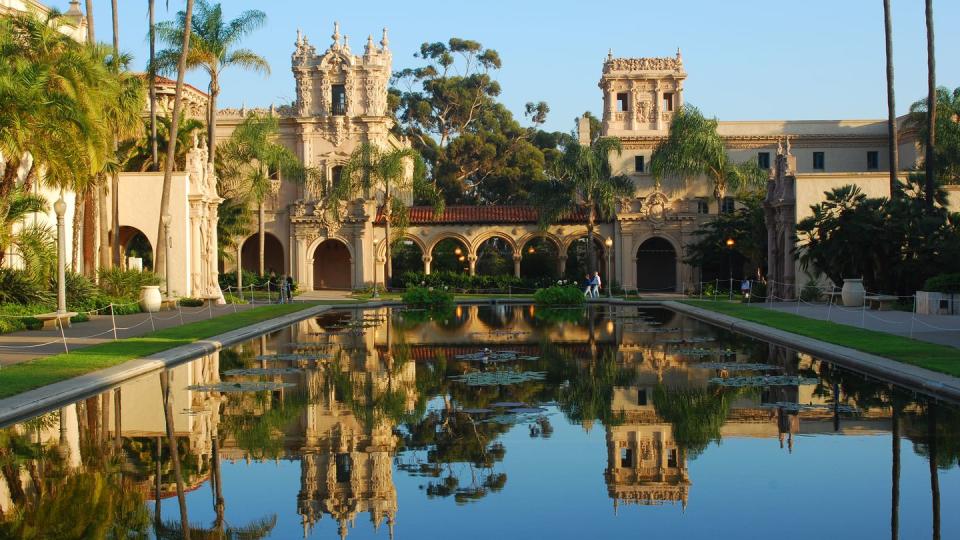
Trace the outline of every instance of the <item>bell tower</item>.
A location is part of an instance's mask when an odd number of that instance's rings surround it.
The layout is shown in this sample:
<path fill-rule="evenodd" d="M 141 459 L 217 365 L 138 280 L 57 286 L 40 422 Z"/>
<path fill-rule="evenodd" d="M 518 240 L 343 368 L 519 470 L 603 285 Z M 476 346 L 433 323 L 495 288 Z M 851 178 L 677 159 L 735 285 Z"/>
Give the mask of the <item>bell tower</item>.
<path fill-rule="evenodd" d="M 611 50 L 604 63 L 603 72 L 599 85 L 603 92 L 604 105 L 603 114 L 603 135 L 608 136 L 627 136 L 658 135 L 667 133 L 674 112 L 683 104 L 683 81 L 687 78 L 679 48 L 675 57 L 614 58 Z"/>

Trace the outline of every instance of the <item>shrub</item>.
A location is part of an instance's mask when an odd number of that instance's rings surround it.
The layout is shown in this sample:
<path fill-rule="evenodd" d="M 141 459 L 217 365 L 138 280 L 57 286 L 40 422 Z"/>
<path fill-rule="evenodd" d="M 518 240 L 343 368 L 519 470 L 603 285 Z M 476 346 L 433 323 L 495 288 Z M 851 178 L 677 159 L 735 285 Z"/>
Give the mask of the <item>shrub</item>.
<path fill-rule="evenodd" d="M 534 294 L 534 300 L 536 304 L 549 306 L 566 305 L 582 305 L 584 302 L 584 296 L 581 290 L 576 286 L 553 286 L 537 290 Z"/>
<path fill-rule="evenodd" d="M 453 301 L 453 294 L 442 290 L 422 287 L 411 287 L 402 295 L 402 300 L 405 304 L 410 306 L 434 309 L 440 309 L 452 305 Z"/>
<path fill-rule="evenodd" d="M 65 275 L 65 288 L 67 309 L 80 312 L 94 310 L 105 305 L 102 301 L 100 291 L 91 281 L 81 274 L 73 272 L 67 272 Z M 57 291 L 57 284 L 55 278 L 51 283 L 51 290 Z"/>
<path fill-rule="evenodd" d="M 506 291 L 510 289 L 521 292 L 527 292 L 554 285 L 557 280 L 549 276 L 542 276 L 534 278 L 518 278 L 511 274 L 491 275 L 471 275 L 464 273 L 445 271 L 439 271 L 428 275 L 422 272 L 405 272 L 399 278 L 393 277 L 393 284 L 409 288 L 418 286 L 439 288 L 446 287 L 453 290 L 462 291 Z"/>
<path fill-rule="evenodd" d="M 757 281 L 751 281 L 751 291 L 749 297 L 743 295 L 742 301 L 745 303 L 754 303 L 767 301 L 767 285 L 765 282 Z"/>
<path fill-rule="evenodd" d="M 802 301 L 811 303 L 817 301 L 821 295 L 821 286 L 817 282 L 812 279 L 810 279 L 800 290 L 799 294 Z"/>
<path fill-rule="evenodd" d="M 140 287 L 148 285 L 160 285 L 162 280 L 155 273 L 148 271 L 124 270 L 117 268 L 112 268 L 99 271 L 99 285 L 101 290 L 107 295 L 119 298 L 138 299 L 140 294 Z"/>
<path fill-rule="evenodd" d="M 24 270 L 16 269 L 0 268 L 0 304 L 17 304 L 46 303 L 52 301 L 54 297 L 31 274 Z"/>
<path fill-rule="evenodd" d="M 28 316 L 54 311 L 55 307 L 48 304 L 26 304 L 10 303 L 0 305 L 0 333 L 6 333 L 29 329 L 34 329 L 38 328 L 42 325 L 41 321 Z"/>
<path fill-rule="evenodd" d="M 960 293 L 960 273 L 952 273 L 950 274 L 941 274 L 927 279 L 924 285 L 923 291 L 946 293 L 953 294 Z"/>
<path fill-rule="evenodd" d="M 224 294 L 224 299 L 227 304 L 235 304 L 242 305 L 250 303 L 245 299 L 231 293 L 226 293 L 228 294 Z"/>
<path fill-rule="evenodd" d="M 557 309 L 549 307 L 543 307 L 534 310 L 534 317 L 538 320 L 548 323 L 574 322 L 575 323 L 583 320 L 585 313 L 585 309 Z"/>
<path fill-rule="evenodd" d="M 200 307 L 204 305 L 204 300 L 200 299 L 188 297 L 183 297 L 178 300 L 180 307 Z"/>

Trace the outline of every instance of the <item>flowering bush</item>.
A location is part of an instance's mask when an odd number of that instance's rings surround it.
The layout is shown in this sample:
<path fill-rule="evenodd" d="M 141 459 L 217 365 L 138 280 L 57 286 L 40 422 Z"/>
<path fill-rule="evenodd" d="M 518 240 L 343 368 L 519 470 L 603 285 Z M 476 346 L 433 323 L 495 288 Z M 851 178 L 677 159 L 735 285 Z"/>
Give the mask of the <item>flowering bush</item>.
<path fill-rule="evenodd" d="M 537 290 L 534 294 L 534 301 L 539 305 L 555 306 L 560 305 L 582 305 L 584 302 L 584 294 L 576 284 L 571 285 L 557 286 L 553 286 Z"/>

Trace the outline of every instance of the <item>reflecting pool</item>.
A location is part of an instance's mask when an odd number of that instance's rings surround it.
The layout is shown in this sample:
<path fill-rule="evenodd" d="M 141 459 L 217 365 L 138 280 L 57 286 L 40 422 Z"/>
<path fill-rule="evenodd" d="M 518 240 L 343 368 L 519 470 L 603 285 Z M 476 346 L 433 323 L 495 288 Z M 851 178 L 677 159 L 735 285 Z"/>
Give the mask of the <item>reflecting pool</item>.
<path fill-rule="evenodd" d="M 530 306 L 459 306 L 447 313 L 384 309 L 332 311 L 236 347 L 130 381 L 102 394 L 0 431 L 0 538 L 615 538 L 960 538 L 960 494 L 960 410 L 785 348 L 734 334 L 660 308 L 635 306 L 546 311 Z"/>

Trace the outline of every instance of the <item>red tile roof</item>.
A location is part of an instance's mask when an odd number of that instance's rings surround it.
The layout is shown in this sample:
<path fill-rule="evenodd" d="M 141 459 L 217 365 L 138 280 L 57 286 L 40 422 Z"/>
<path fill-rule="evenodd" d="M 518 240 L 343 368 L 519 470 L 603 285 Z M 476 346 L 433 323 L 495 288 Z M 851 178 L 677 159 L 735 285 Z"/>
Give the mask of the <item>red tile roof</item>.
<path fill-rule="evenodd" d="M 525 205 L 517 205 L 513 206 L 503 205 L 471 206 L 447 206 L 442 215 L 436 216 L 433 207 L 427 206 L 413 206 L 409 208 L 409 224 L 488 224 L 511 223 L 538 223 L 539 213 L 536 207 Z M 585 210 L 578 210 L 571 215 L 562 219 L 561 222 L 585 222 L 587 217 Z M 377 216 L 376 223 L 383 223 L 384 217 L 381 209 Z"/>

